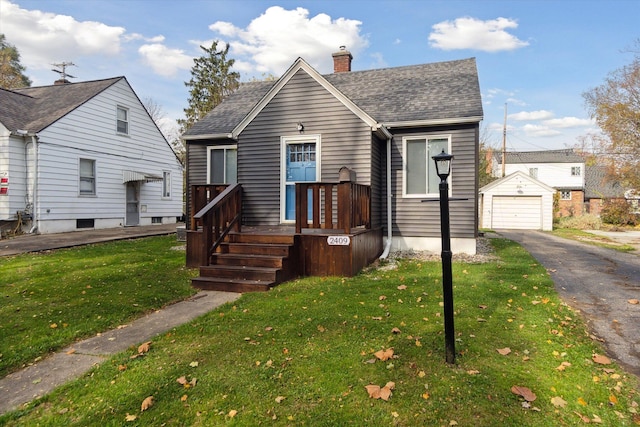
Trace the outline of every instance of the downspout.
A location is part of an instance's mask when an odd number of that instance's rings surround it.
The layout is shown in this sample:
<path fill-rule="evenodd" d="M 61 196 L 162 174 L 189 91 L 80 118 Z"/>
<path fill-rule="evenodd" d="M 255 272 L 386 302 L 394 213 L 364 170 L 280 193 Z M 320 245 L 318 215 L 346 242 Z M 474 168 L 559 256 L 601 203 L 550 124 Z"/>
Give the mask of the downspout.
<path fill-rule="evenodd" d="M 390 253 L 392 242 L 392 196 L 391 189 L 392 191 L 391 176 L 391 151 L 392 135 L 386 128 L 380 127 L 387 138 L 386 149 L 386 174 L 387 180 L 386 184 L 387 190 L 387 239 L 385 247 L 382 254 L 380 255 L 379 259 L 386 259 Z"/>
<path fill-rule="evenodd" d="M 29 133 L 25 131 L 18 130 L 18 134 L 22 135 L 25 139 L 30 137 L 31 141 L 25 143 L 25 166 L 26 180 L 28 180 L 29 174 L 28 148 L 29 144 L 33 145 L 34 154 L 33 171 L 33 177 L 32 200 L 31 204 L 32 206 L 32 226 L 28 233 L 29 234 L 33 234 L 39 227 L 39 220 L 36 215 L 37 209 L 36 209 L 38 197 L 37 193 L 38 187 L 38 152 L 37 135 Z"/>

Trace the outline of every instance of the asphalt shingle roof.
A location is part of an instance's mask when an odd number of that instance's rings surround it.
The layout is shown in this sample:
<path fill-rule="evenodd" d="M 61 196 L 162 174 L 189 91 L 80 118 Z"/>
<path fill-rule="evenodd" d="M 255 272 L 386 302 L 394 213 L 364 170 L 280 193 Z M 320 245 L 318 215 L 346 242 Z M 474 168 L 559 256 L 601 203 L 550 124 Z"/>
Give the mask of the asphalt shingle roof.
<path fill-rule="evenodd" d="M 124 77 L 115 77 L 110 79 L 37 87 L 25 88 L 10 90 L 0 89 L 0 122 L 11 131 L 21 129 L 33 132 L 39 132 L 89 100 Z"/>
<path fill-rule="evenodd" d="M 607 174 L 607 168 L 603 166 L 587 166 L 585 172 L 585 199 L 598 198 L 624 198 L 624 188 Z"/>
<path fill-rule="evenodd" d="M 507 152 L 506 154 L 505 163 L 510 164 L 550 163 L 584 163 L 584 158 L 572 149 L 562 149 L 560 150 L 528 151 L 529 152 Z M 498 152 L 495 154 L 498 162 L 501 162 L 502 158 L 502 154 Z"/>
<path fill-rule="evenodd" d="M 328 74 L 323 77 L 338 90 L 379 123 L 385 124 L 402 122 L 423 121 L 457 118 L 481 117 L 483 113 L 475 58 L 460 60 L 391 68 Z M 224 134 L 231 132 L 263 97 L 276 82 L 254 82 L 241 84 L 240 88 L 192 127 L 185 135 Z"/>

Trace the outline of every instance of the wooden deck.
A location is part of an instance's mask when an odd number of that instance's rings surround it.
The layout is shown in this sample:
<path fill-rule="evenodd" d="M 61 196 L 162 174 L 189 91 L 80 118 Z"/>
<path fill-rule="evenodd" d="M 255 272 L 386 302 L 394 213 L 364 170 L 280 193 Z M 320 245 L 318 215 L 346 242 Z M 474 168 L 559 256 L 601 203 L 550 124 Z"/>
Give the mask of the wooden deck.
<path fill-rule="evenodd" d="M 241 217 L 241 188 L 237 185 L 228 187 L 214 186 L 206 198 L 211 200 L 206 203 L 202 195 L 207 192 L 200 188 L 191 194 L 200 194 L 199 205 L 192 206 L 191 212 L 196 212 L 191 221 L 191 229 L 187 231 L 187 266 L 200 268 L 200 276 L 192 280 L 193 286 L 202 289 L 240 292 L 266 291 L 280 283 L 302 276 L 352 276 L 371 263 L 382 253 L 382 230 L 370 228 L 370 193 L 368 187 L 350 183 L 340 184 L 313 183 L 297 185 L 298 203 L 306 209 L 297 208 L 297 212 L 305 211 L 296 217 L 296 224 L 289 226 L 242 226 L 237 219 Z M 312 188 L 313 206 L 312 219 L 307 221 L 307 188 Z M 338 192 L 336 212 L 331 201 L 326 201 L 334 195 Z"/>

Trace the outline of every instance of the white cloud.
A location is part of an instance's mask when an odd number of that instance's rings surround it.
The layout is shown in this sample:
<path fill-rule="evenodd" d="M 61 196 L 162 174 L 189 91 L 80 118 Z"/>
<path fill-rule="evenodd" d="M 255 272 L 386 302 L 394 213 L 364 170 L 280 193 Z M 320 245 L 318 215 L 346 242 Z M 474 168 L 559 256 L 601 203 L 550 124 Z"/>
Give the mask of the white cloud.
<path fill-rule="evenodd" d="M 527 112 L 525 111 L 507 115 L 509 120 L 522 121 L 533 121 L 549 119 L 553 118 L 553 112 L 546 110 L 538 110 L 534 111 Z"/>
<path fill-rule="evenodd" d="M 384 60 L 383 54 L 379 52 L 375 52 L 375 53 L 370 54 L 370 56 L 373 60 L 372 66 L 369 68 L 383 68 L 388 67 L 388 63 Z"/>
<path fill-rule="evenodd" d="M 49 69 L 52 62 L 75 60 L 80 55 L 105 55 L 110 56 L 117 55 L 121 49 L 121 38 L 125 32 L 124 27 L 110 26 L 94 21 L 77 21 L 70 16 L 43 12 L 39 10 L 29 10 L 23 9 L 18 5 L 5 0 L 0 0 L 0 10 L 2 10 L 2 31 L 5 35 L 9 43 L 18 47 L 21 55 L 21 62 L 29 69 Z"/>
<path fill-rule="evenodd" d="M 331 53 L 336 52 L 340 46 L 345 46 L 354 56 L 368 45 L 368 39 L 360 33 L 361 21 L 342 18 L 334 19 L 323 13 L 310 17 L 308 10 L 300 7 L 293 10 L 287 10 L 279 6 L 272 6 L 256 18 L 245 28 L 236 27 L 231 23 L 219 21 L 209 26 L 211 30 L 225 38 L 230 45 L 230 56 L 236 59 L 236 69 L 249 73 L 272 73 L 278 76 L 285 71 L 298 56 L 303 58 L 321 72 L 331 72 L 333 63 Z"/>
<path fill-rule="evenodd" d="M 445 50 L 472 49 L 489 52 L 508 51 L 517 49 L 528 45 L 529 43 L 518 39 L 517 37 L 507 32 L 507 30 L 517 28 L 518 24 L 515 20 L 500 17 L 496 19 L 484 21 L 470 17 L 462 17 L 452 21 L 443 21 L 432 26 L 433 31 L 429 36 L 429 42 L 432 47 Z"/>
<path fill-rule="evenodd" d="M 148 65 L 158 74 L 165 77 L 172 77 L 180 70 L 189 70 L 193 64 L 193 58 L 187 55 L 181 49 L 171 49 L 161 44 L 147 44 L 140 47 L 137 51 L 143 59 L 143 62 Z"/>
<path fill-rule="evenodd" d="M 564 117 L 554 119 L 546 120 L 542 122 L 544 125 L 555 128 L 562 128 L 585 127 L 592 126 L 596 123 L 589 119 L 582 119 L 575 117 Z"/>
<path fill-rule="evenodd" d="M 555 130 L 543 125 L 526 124 L 522 128 L 526 135 L 532 137 L 547 137 L 560 135 L 563 134 L 559 131 Z"/>

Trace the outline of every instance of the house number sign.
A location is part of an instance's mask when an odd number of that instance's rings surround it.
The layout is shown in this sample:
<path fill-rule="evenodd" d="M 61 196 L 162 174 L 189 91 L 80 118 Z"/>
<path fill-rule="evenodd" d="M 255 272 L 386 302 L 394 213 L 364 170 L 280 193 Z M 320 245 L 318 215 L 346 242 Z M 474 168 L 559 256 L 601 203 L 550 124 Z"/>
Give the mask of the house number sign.
<path fill-rule="evenodd" d="M 329 236 L 328 235 L 327 240 L 328 245 L 347 246 L 351 245 L 350 244 L 350 237 L 348 236 Z"/>

